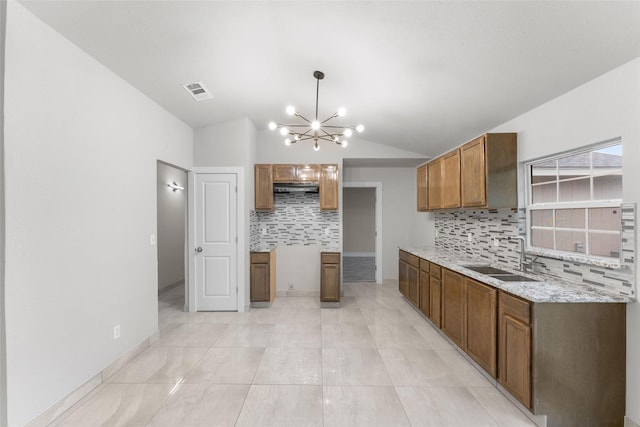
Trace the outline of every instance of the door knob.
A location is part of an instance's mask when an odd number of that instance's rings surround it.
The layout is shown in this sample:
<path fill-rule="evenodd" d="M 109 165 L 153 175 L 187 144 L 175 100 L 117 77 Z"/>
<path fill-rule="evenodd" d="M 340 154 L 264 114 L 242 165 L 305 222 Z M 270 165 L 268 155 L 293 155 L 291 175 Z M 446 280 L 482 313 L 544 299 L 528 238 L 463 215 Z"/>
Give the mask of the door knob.
<path fill-rule="evenodd" d="M 201 253 L 203 251 L 202 247 L 197 247 L 196 250 L 196 252 Z"/>

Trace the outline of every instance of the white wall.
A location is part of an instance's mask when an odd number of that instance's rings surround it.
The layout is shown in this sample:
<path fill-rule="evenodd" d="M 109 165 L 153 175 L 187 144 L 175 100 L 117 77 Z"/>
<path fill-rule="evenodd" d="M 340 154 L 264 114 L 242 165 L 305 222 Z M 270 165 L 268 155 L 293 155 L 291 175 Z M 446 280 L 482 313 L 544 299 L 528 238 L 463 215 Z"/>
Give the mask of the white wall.
<path fill-rule="evenodd" d="M 37 19 L 18 3 L 8 2 L 7 18 L 5 120 L 6 226 L 6 277 L 7 317 L 8 423 L 12 426 L 23 425 L 139 343 L 157 331 L 157 252 L 148 239 L 156 230 L 156 163 L 158 159 L 187 168 L 192 165 L 193 131 L 113 73 Z M 121 338 L 113 341 L 113 326 L 121 324 Z"/>
<path fill-rule="evenodd" d="M 227 122 L 196 129 L 194 133 L 194 166 L 211 167 L 240 167 L 244 169 L 245 186 L 244 191 L 244 204 L 246 208 L 244 227 L 244 243 L 246 248 L 250 248 L 249 219 L 248 211 L 254 208 L 254 167 L 257 155 L 257 132 L 252 122 L 247 118 Z M 242 261 L 245 272 L 245 298 L 244 303 L 245 307 L 249 307 L 250 303 L 249 273 L 250 259 L 249 251 L 246 250 Z"/>
<path fill-rule="evenodd" d="M 416 168 L 402 168 L 398 167 L 386 168 L 350 167 L 344 169 L 344 182 L 382 182 L 382 269 L 383 279 L 398 280 L 398 247 L 410 245 L 433 246 L 433 221 L 430 214 L 417 212 L 416 203 Z"/>
<path fill-rule="evenodd" d="M 518 153 L 519 161 L 524 161 L 568 150 L 617 137 L 621 137 L 623 146 L 623 198 L 626 203 L 640 204 L 640 188 L 637 184 L 640 180 L 640 131 L 640 57 L 584 85 L 495 128 L 490 132 L 518 132 Z M 636 423 L 640 424 L 640 344 L 640 304 L 635 303 L 627 305 L 627 357 L 626 404 L 627 416 Z M 636 254 L 639 249 L 636 239 Z"/>
<path fill-rule="evenodd" d="M 185 280 L 185 229 L 187 194 L 187 174 L 182 170 L 164 163 L 158 162 L 157 171 L 157 235 L 158 257 L 158 291 L 171 285 Z M 174 182 L 185 189 L 173 191 L 167 184 Z"/>
<path fill-rule="evenodd" d="M 343 253 L 375 253 L 375 246 L 375 188 L 343 188 Z"/>
<path fill-rule="evenodd" d="M 5 203 L 4 156 L 4 102 L 0 104 L 0 426 L 6 425 L 6 350 L 5 327 L 5 282 L 4 278 L 5 250 Z M 5 62 L 6 9 L 6 2 L 0 2 L 0 99 L 4 100 Z"/>

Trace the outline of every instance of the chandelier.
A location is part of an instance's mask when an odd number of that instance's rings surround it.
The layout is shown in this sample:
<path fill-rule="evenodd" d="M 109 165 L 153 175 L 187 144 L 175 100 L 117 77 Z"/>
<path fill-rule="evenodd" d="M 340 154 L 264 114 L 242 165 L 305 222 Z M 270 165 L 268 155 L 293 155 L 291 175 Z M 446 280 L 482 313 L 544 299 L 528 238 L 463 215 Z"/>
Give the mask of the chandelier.
<path fill-rule="evenodd" d="M 279 129 L 281 135 L 287 137 L 284 142 L 287 146 L 301 141 L 310 140 L 314 140 L 314 150 L 319 151 L 319 141 L 329 141 L 346 148 L 348 143 L 347 138 L 351 137 L 354 130 L 358 132 L 363 132 L 365 127 L 361 124 L 354 126 L 342 126 L 326 124 L 332 120 L 345 115 L 347 110 L 343 107 L 339 108 L 337 112 L 322 121 L 319 120 L 318 115 L 319 82 L 324 78 L 324 73 L 320 71 L 314 71 L 313 76 L 317 81 L 315 111 L 315 120 L 310 120 L 301 114 L 292 106 L 286 107 L 286 113 L 290 116 L 294 116 L 302 120 L 305 123 L 291 124 L 282 124 L 271 122 L 268 124 L 270 130 L 274 130 Z"/>

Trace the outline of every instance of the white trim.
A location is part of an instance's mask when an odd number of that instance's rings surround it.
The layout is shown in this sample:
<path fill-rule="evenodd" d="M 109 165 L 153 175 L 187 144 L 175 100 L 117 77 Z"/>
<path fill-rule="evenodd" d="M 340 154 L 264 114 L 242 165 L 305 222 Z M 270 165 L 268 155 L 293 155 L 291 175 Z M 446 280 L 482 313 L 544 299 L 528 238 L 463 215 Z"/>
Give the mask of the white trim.
<path fill-rule="evenodd" d="M 192 171 L 188 173 L 188 191 L 190 212 L 189 231 L 189 243 L 188 247 L 189 261 L 189 271 L 188 302 L 189 312 L 193 312 L 197 311 L 197 307 L 195 299 L 195 252 L 191 249 L 195 247 L 195 174 L 235 174 L 237 178 L 237 236 L 238 240 L 237 245 L 237 285 L 238 289 L 237 298 L 237 308 L 238 312 L 243 312 L 248 311 L 245 302 L 246 287 L 245 282 L 246 260 L 244 256 L 245 248 L 245 203 L 244 199 L 245 191 L 244 167 L 194 167 Z"/>
<path fill-rule="evenodd" d="M 376 253 L 374 252 L 344 252 L 343 255 L 343 257 L 375 257 Z"/>
<path fill-rule="evenodd" d="M 383 278 L 382 263 L 382 238 L 383 234 L 382 225 L 382 182 L 343 182 L 342 188 L 375 188 L 375 193 L 376 197 L 375 202 L 375 227 L 376 231 L 375 244 L 375 258 L 376 270 L 375 275 L 376 283 L 381 285 L 383 283 L 382 276 Z M 344 226 L 344 221 L 342 221 L 342 226 Z"/>

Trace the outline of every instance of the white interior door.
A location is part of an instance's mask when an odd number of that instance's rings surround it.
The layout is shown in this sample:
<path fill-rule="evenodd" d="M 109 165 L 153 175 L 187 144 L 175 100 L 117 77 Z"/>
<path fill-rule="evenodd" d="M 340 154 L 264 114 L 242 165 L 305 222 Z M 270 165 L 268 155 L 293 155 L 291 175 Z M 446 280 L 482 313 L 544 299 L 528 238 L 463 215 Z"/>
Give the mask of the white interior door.
<path fill-rule="evenodd" d="M 197 173 L 195 177 L 195 255 L 195 302 L 197 311 L 238 311 L 238 235 L 237 212 L 238 208 L 237 175 L 232 173 Z"/>

